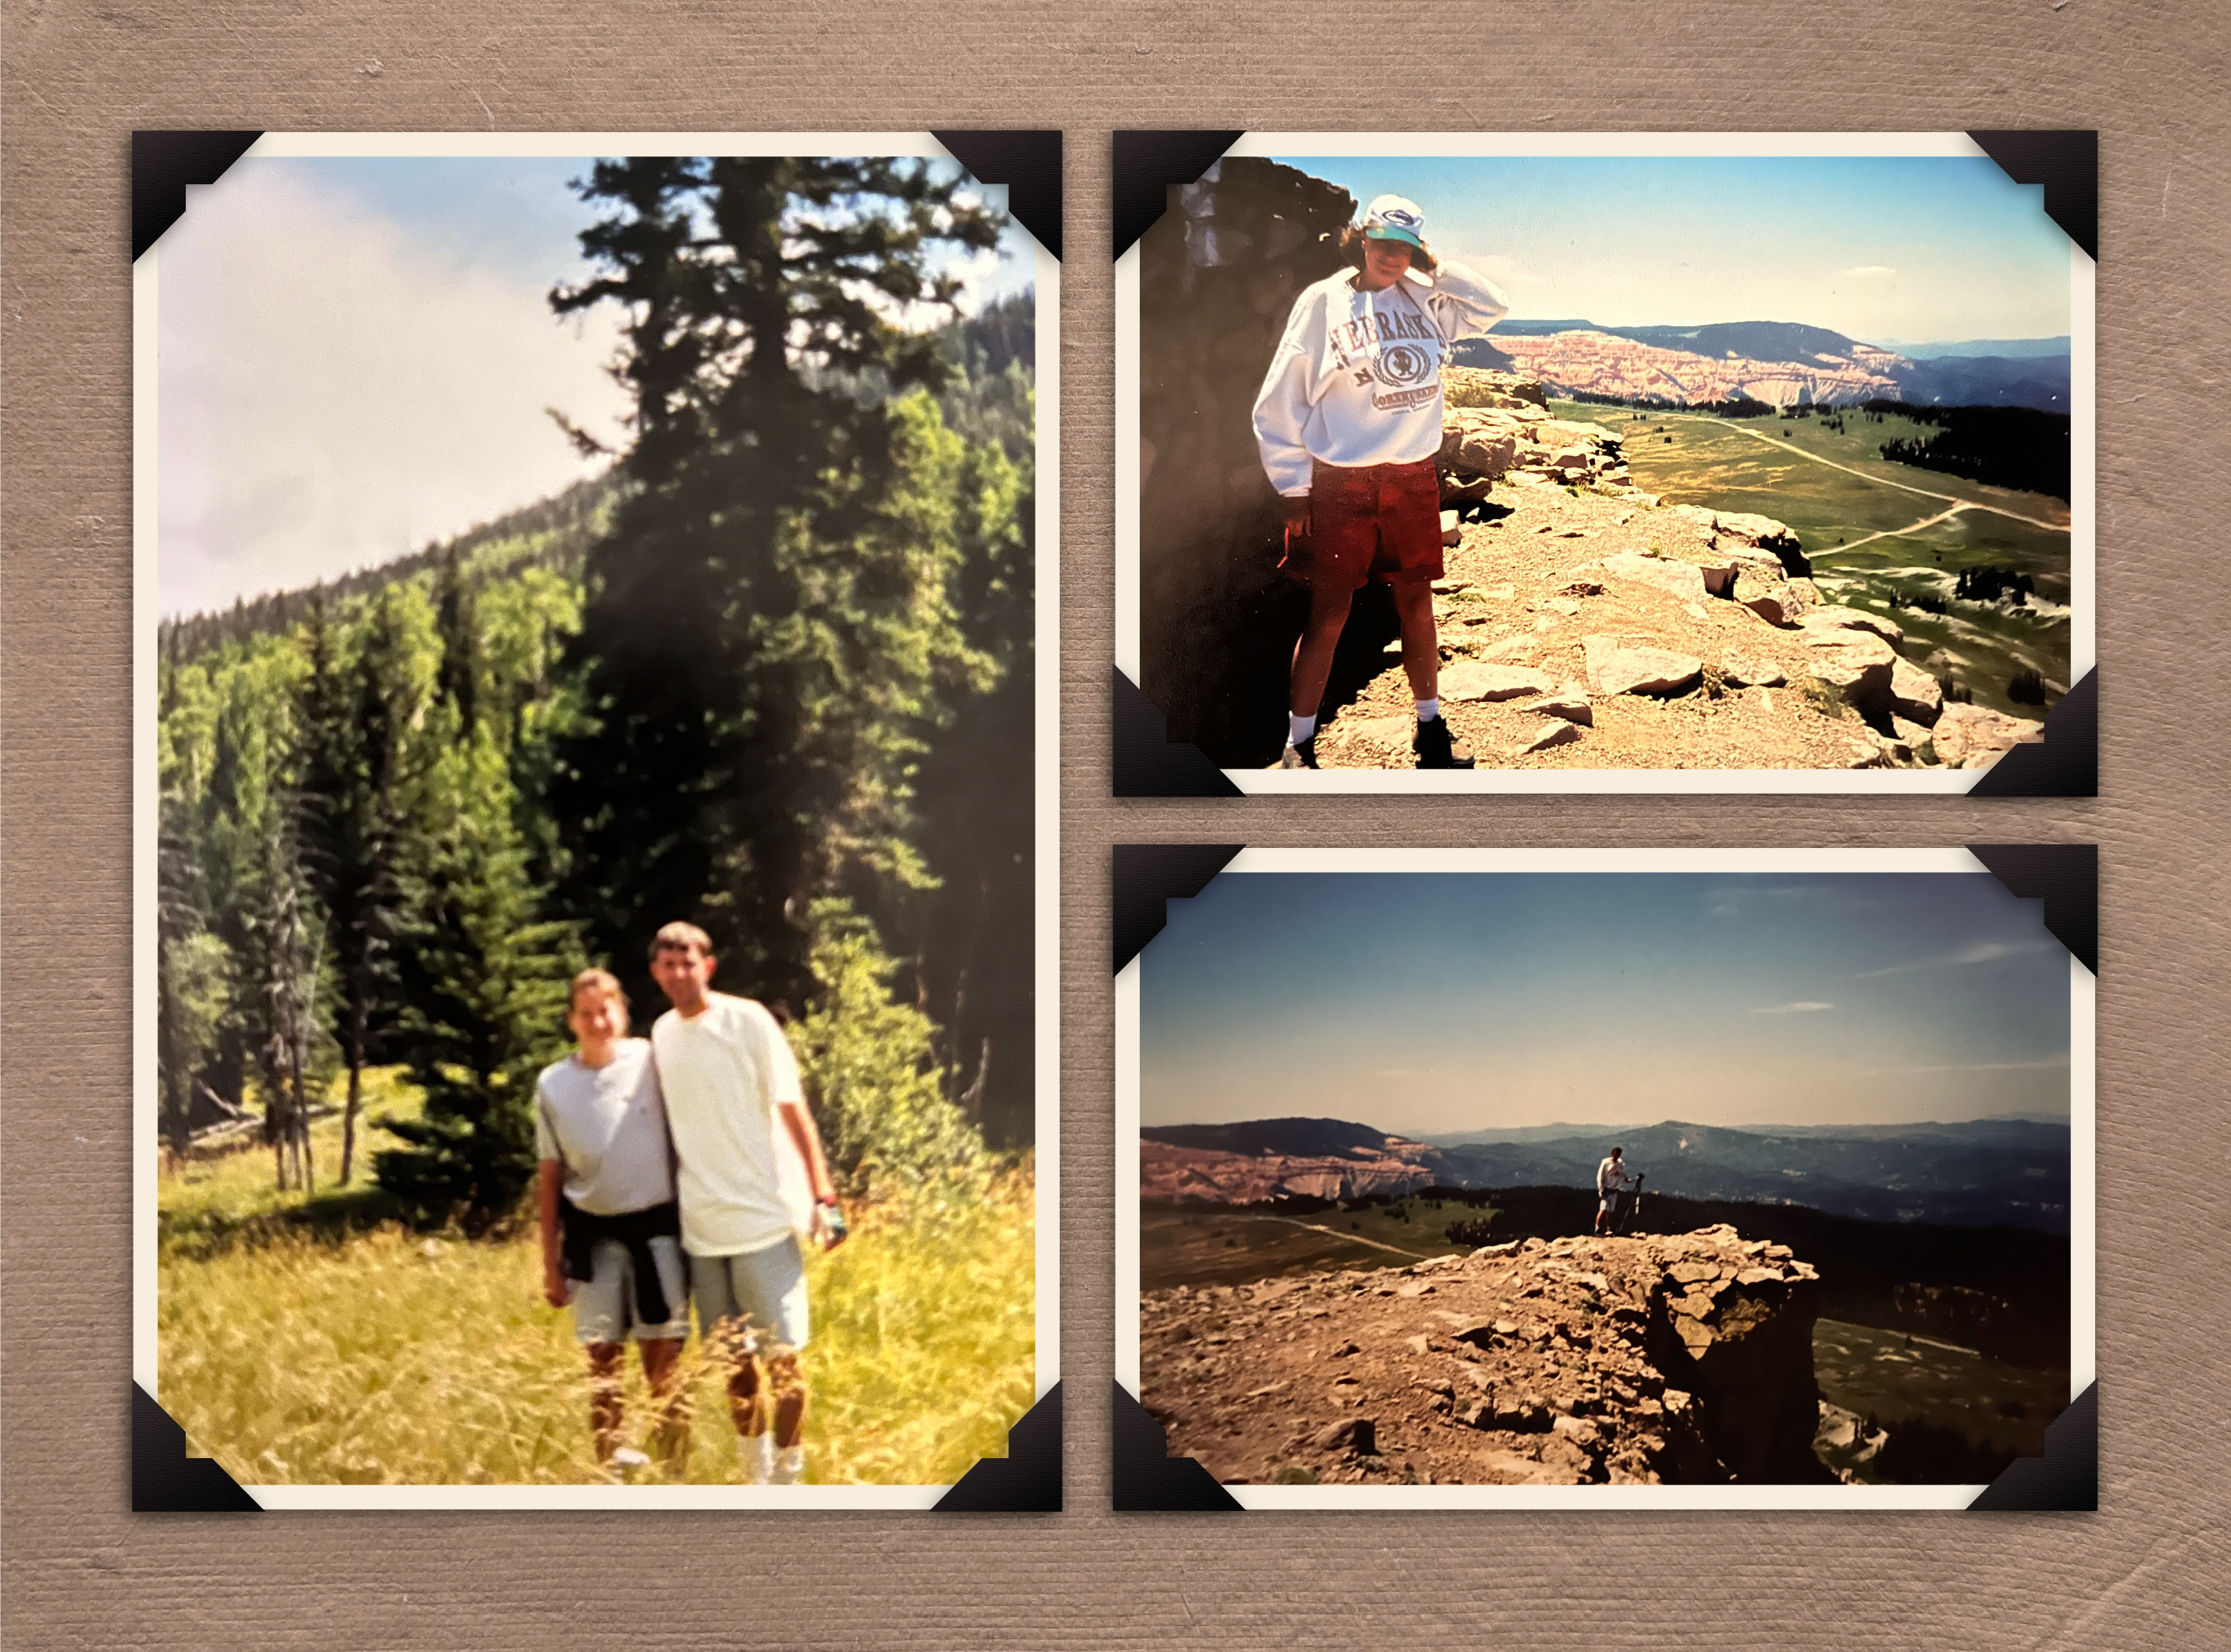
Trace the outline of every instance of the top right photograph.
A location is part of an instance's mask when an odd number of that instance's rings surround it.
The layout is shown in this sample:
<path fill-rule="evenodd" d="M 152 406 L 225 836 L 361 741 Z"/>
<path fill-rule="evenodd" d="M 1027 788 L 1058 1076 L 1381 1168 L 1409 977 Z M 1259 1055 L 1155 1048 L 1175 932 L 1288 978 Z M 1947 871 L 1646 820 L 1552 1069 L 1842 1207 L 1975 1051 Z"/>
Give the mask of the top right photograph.
<path fill-rule="evenodd" d="M 2092 508 L 2095 140 L 2090 132 L 1894 135 L 1396 136 L 1138 132 L 1117 133 L 1118 613 L 1115 788 L 1119 796 L 1337 791 L 1719 791 L 2077 795 L 2096 791 Z"/>

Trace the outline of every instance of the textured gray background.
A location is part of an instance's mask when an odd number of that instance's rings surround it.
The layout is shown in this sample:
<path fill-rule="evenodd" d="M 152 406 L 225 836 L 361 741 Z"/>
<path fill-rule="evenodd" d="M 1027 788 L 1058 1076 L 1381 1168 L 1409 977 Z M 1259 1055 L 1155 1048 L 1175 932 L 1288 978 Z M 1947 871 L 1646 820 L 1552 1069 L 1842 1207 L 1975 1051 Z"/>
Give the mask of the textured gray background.
<path fill-rule="evenodd" d="M 11 0 L 4 23 L 4 1120 L 0 1120 L 4 1636 L 9 1647 L 505 1648 L 903 1645 L 1258 1648 L 1324 1640 L 1585 1646 L 2085 1648 L 2221 1645 L 2226 1620 L 2226 1040 L 2222 584 L 2231 124 L 2221 20 L 2203 0 L 1879 0 L 1868 4 L 1301 5 L 1129 1 L 1062 12 L 1009 0 L 760 6 L 248 0 L 220 7 L 113 0 Z M 1064 508 L 1064 1260 L 1069 1513 L 1057 1517 L 321 1514 L 135 1517 L 126 1512 L 129 432 L 126 153 L 131 128 L 702 130 L 1003 126 L 1067 128 Z M 1114 1516 L 1107 1511 L 1112 1231 L 1108 846 L 1120 838 L 1297 844 L 1869 845 L 2095 838 L 2103 848 L 2098 1218 L 2104 1485 L 2098 1516 L 1531 1515 Z M 1893 129 L 2094 125 L 2103 132 L 2098 409 L 2104 796 L 2096 802 L 1620 797 L 1111 802 L 1105 741 L 1112 629 L 1108 132 L 1117 125 L 1280 129 Z"/>

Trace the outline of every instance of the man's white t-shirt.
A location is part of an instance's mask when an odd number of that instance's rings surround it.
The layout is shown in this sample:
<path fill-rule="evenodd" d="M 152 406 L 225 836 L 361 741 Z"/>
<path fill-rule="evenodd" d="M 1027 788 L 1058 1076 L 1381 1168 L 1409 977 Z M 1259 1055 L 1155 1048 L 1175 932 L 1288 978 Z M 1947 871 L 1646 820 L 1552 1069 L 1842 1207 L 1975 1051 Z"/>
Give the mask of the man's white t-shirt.
<path fill-rule="evenodd" d="M 811 1228 L 812 1205 L 810 1182 L 801 1155 L 779 1116 L 779 1103 L 804 1100 L 797 1062 L 781 1027 L 761 1004 L 728 994 L 708 993 L 708 1007 L 693 1019 L 670 1009 L 654 1023 L 651 1037 L 679 1168 L 677 1179 L 684 1249 L 703 1256 L 734 1255 L 765 1249 Z"/>
<path fill-rule="evenodd" d="M 1622 1160 L 1607 1157 L 1600 1165 L 1597 1178 L 1597 1185 L 1600 1195 L 1623 1191 L 1630 1178 Z"/>

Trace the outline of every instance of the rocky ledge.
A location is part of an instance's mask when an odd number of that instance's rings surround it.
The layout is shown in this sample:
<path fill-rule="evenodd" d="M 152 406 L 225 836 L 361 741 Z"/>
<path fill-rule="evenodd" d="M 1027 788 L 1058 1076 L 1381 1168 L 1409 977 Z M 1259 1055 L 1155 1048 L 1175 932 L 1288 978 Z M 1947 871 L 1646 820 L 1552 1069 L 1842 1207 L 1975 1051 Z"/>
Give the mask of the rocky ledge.
<path fill-rule="evenodd" d="M 1782 1246 L 1746 1240 L 1724 1224 L 1680 1236 L 1524 1240 L 1396 1269 L 1286 1277 L 1238 1287 L 1180 1287 L 1141 1298 L 1141 1398 L 1166 1429 L 1171 1454 L 1193 1456 L 1226 1483 L 1621 1484 L 1820 1481 L 1829 1477 L 1813 1451 L 1820 1414 L 1811 1349 L 1818 1288 L 1816 1272 Z"/>
<path fill-rule="evenodd" d="M 1484 766 L 1716 768 L 1987 767 L 2020 741 L 2040 739 L 2039 725 L 1945 698 L 1937 678 L 1907 658 L 1905 633 L 1889 615 L 1827 602 L 1793 530 L 1771 518 L 1670 501 L 1632 487 L 1616 435 L 1601 426 L 1550 417 L 1539 384 L 1504 374 L 1453 368 L 1440 460 L 1446 577 L 1435 586 L 1445 711 Z M 1413 724 L 1398 646 L 1389 646 L 1384 669 L 1320 731 L 1317 754 L 1329 767 L 1409 766 Z"/>

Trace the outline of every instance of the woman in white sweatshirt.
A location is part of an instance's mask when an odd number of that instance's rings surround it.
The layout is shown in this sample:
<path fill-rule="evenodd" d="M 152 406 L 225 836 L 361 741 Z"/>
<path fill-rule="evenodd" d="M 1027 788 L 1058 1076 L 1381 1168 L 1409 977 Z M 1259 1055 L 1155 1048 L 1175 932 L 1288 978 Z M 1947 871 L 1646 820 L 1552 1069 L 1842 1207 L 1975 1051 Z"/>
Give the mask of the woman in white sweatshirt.
<path fill-rule="evenodd" d="M 1289 739 L 1280 766 L 1314 769 L 1316 714 L 1354 594 L 1370 578 L 1388 583 L 1400 621 L 1404 665 L 1418 708 L 1414 749 L 1420 768 L 1471 766 L 1439 713 L 1437 636 L 1430 584 L 1443 574 L 1437 455 L 1443 436 L 1442 368 L 1451 345 L 1486 333 L 1509 310 L 1502 292 L 1477 273 L 1430 254 L 1419 208 L 1398 195 L 1373 199 L 1347 242 L 1358 267 L 1316 283 L 1299 294 L 1254 408 L 1253 421 L 1265 470 L 1286 507 L 1285 554 L 1280 565 L 1310 590 L 1310 611 L 1291 665 Z"/>

